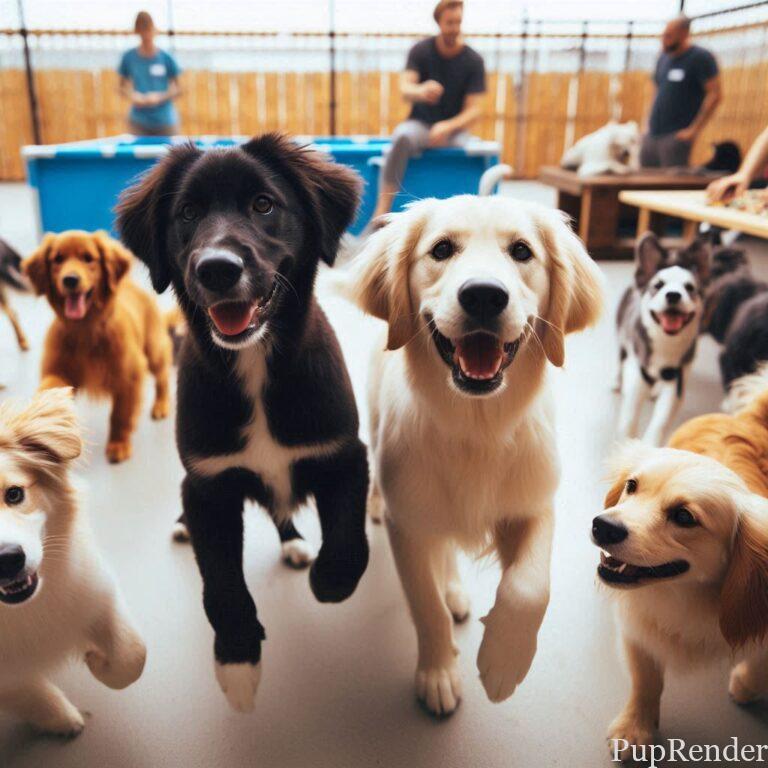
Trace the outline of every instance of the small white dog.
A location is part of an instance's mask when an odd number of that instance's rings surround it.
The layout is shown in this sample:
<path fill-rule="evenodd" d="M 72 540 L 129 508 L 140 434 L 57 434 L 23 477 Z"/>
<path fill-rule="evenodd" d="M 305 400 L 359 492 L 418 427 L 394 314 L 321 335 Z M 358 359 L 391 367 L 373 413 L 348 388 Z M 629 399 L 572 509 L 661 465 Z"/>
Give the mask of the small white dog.
<path fill-rule="evenodd" d="M 605 499 L 605 512 L 593 520 L 593 540 L 603 551 L 597 575 L 613 592 L 632 681 L 631 698 L 609 729 L 612 751 L 623 759 L 633 759 L 633 748 L 651 744 L 659 725 L 660 703 L 666 670 L 689 670 L 718 659 L 733 658 L 729 692 L 736 702 L 746 704 L 768 693 L 768 499 L 749 491 L 742 478 L 719 462 L 704 455 L 669 448 L 657 449 L 635 441 L 622 448 L 612 462 L 611 487 Z"/>
<path fill-rule="evenodd" d="M 641 136 L 637 122 L 631 121 L 623 124 L 611 122 L 594 132 L 583 137 L 564 153 L 561 162 L 563 168 L 576 170 L 579 176 L 585 177 L 604 174 L 626 174 L 638 171 L 640 167 L 639 159 Z"/>
<path fill-rule="evenodd" d="M 552 403 L 546 383 L 547 360 L 558 367 L 564 363 L 564 336 L 595 322 L 601 307 L 601 273 L 558 211 L 508 198 L 462 196 L 444 200 L 423 200 L 386 219 L 385 225 L 371 236 L 357 261 L 354 293 L 363 310 L 388 322 L 387 351 L 377 351 L 370 373 L 369 399 L 375 476 L 369 508 L 375 516 L 384 504 L 393 552 L 419 637 L 415 693 L 433 715 L 451 714 L 462 696 L 451 622 L 465 619 L 470 608 L 456 568 L 456 545 L 474 552 L 495 550 L 503 569 L 494 607 L 484 619 L 485 629 L 477 663 L 488 698 L 497 702 L 509 697 L 527 674 L 536 652 L 538 631 L 548 606 L 554 494 L 559 476 Z"/>
<path fill-rule="evenodd" d="M 82 446 L 69 389 L 53 389 L 38 393 L 26 408 L 7 401 L 0 405 L 0 707 L 47 733 L 71 738 L 84 728 L 83 716 L 48 677 L 69 658 L 83 658 L 96 678 L 111 688 L 125 688 L 140 677 L 145 661 L 145 645 L 132 626 L 113 583 L 94 549 L 86 522 L 78 511 L 75 492 L 67 479 L 68 464 L 80 454 Z"/>

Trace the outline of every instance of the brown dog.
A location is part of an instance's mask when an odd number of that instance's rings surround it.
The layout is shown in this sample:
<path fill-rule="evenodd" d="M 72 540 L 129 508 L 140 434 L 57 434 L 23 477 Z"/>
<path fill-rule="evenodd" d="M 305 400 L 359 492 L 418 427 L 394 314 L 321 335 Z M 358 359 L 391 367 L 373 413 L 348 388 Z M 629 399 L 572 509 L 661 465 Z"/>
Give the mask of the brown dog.
<path fill-rule="evenodd" d="M 168 379 L 171 362 L 171 344 L 163 319 L 153 298 L 126 277 L 132 262 L 132 254 L 104 232 L 69 231 L 57 235 L 47 234 L 40 247 L 24 263 L 23 268 L 38 294 L 45 295 L 57 315 L 46 337 L 42 366 L 41 389 L 69 386 L 95 396 L 109 396 L 112 400 L 109 437 L 106 452 L 109 461 L 115 463 L 128 459 L 131 454 L 131 438 L 140 409 L 144 377 L 148 367 L 156 381 L 156 394 L 152 412 L 153 419 L 164 419 L 169 413 Z"/>

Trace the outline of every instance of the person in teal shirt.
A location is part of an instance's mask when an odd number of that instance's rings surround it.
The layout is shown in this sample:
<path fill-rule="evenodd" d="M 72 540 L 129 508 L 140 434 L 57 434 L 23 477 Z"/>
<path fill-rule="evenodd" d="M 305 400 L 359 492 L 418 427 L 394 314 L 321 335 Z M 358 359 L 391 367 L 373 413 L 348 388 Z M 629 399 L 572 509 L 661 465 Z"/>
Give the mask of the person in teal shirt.
<path fill-rule="evenodd" d="M 142 11 L 136 17 L 134 31 L 140 36 L 141 42 L 139 46 L 124 52 L 118 68 L 121 94 L 130 100 L 132 105 L 129 115 L 129 131 L 140 136 L 171 135 L 179 133 L 179 117 L 173 102 L 180 94 L 179 82 L 180 68 L 172 56 L 156 46 L 154 41 L 156 32 L 153 20 L 149 13 Z"/>

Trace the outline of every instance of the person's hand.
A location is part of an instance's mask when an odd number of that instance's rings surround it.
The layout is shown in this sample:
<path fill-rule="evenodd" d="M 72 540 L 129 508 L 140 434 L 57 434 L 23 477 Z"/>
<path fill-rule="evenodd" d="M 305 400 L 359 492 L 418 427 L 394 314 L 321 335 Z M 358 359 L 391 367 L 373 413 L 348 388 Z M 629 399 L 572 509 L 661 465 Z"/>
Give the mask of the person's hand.
<path fill-rule="evenodd" d="M 693 142 L 695 139 L 697 134 L 697 130 L 690 126 L 676 132 L 675 136 L 678 140 L 688 142 Z"/>
<path fill-rule="evenodd" d="M 714 180 L 707 188 L 707 197 L 709 202 L 727 202 L 743 194 L 748 187 L 750 180 L 746 174 L 737 171 L 737 173 Z"/>
<path fill-rule="evenodd" d="M 434 80 L 427 80 L 421 84 L 421 100 L 431 105 L 434 105 L 438 103 L 442 97 L 444 90 L 443 86 L 438 82 Z"/>
<path fill-rule="evenodd" d="M 138 107 L 142 107 L 147 106 L 147 94 L 134 91 L 131 96 L 131 100 L 134 105 Z"/>
<path fill-rule="evenodd" d="M 428 143 L 429 147 L 439 147 L 446 146 L 453 135 L 455 131 L 448 121 L 439 121 L 430 127 Z"/>

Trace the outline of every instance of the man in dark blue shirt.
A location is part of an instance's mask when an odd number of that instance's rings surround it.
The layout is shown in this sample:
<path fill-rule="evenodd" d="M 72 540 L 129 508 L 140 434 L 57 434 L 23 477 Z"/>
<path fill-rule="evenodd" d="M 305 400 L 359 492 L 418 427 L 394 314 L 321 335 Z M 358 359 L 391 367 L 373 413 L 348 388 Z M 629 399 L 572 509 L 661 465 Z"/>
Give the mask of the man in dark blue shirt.
<path fill-rule="evenodd" d="M 656 91 L 641 151 L 641 164 L 645 167 L 687 166 L 692 144 L 714 112 L 722 98 L 717 62 L 710 52 L 690 42 L 690 20 L 682 15 L 668 23 L 662 37 L 663 51 L 657 62 L 654 77 Z"/>

